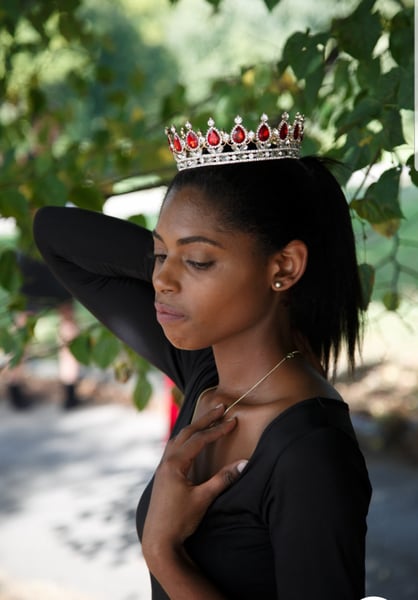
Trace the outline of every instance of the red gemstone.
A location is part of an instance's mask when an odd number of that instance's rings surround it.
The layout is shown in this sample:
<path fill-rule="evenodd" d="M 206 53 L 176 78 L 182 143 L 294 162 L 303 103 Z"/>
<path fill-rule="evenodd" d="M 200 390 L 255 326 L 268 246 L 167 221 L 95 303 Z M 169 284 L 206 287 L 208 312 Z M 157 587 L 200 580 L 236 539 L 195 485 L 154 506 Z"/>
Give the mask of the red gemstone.
<path fill-rule="evenodd" d="M 270 132 L 269 128 L 266 124 L 262 124 L 259 129 L 258 132 L 258 140 L 262 142 L 267 142 L 270 136 Z"/>
<path fill-rule="evenodd" d="M 293 138 L 296 140 L 298 140 L 300 136 L 300 125 L 297 123 L 294 128 L 293 133 Z"/>
<path fill-rule="evenodd" d="M 207 137 L 207 141 L 210 146 L 214 147 L 218 146 L 221 140 L 219 133 L 214 129 L 212 127 L 208 132 Z"/>
<path fill-rule="evenodd" d="M 246 133 L 243 127 L 239 125 L 237 125 L 233 130 L 231 135 L 232 141 L 236 144 L 241 144 L 245 141 L 246 137 Z"/>
<path fill-rule="evenodd" d="M 176 152 L 182 152 L 182 144 L 178 134 L 175 134 L 173 139 L 173 143 L 174 149 Z"/>
<path fill-rule="evenodd" d="M 186 143 L 189 148 L 193 150 L 197 148 L 199 144 L 199 142 L 198 137 L 194 131 L 189 131 L 187 134 L 186 139 Z"/>
<path fill-rule="evenodd" d="M 283 123 L 281 127 L 280 128 L 279 135 L 282 140 L 286 139 L 286 138 L 288 134 L 288 127 L 287 123 Z"/>

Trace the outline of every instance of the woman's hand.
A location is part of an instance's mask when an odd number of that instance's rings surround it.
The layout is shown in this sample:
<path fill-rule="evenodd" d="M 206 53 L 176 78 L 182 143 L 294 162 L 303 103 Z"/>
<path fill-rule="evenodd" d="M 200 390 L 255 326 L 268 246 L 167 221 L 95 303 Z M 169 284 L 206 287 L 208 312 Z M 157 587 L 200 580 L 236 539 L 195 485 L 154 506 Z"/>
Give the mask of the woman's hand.
<path fill-rule="evenodd" d="M 236 425 L 236 418 L 223 419 L 224 407 L 219 405 L 190 425 L 184 428 L 176 437 L 169 441 L 159 466 L 156 471 L 149 508 L 144 527 L 142 542 L 143 553 L 146 560 L 152 562 L 168 550 L 179 550 L 187 537 L 194 533 L 209 506 L 217 496 L 237 479 L 247 462 L 243 460 L 227 465 L 208 480 L 201 484 L 195 486 L 188 477 L 193 461 L 204 447 L 232 431 Z"/>

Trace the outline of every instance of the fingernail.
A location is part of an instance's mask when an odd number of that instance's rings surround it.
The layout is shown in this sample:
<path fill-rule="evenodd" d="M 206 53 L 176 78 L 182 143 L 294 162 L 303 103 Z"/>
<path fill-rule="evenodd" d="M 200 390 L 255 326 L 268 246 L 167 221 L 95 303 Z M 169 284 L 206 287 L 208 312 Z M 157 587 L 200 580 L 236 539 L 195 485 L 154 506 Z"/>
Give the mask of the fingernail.
<path fill-rule="evenodd" d="M 225 418 L 224 421 L 224 422 L 228 423 L 229 422 L 236 421 L 236 417 L 227 417 L 229 418 Z"/>
<path fill-rule="evenodd" d="M 248 463 L 248 460 L 244 460 L 239 463 L 238 462 L 237 468 L 236 466 L 238 472 L 240 473 L 244 470 Z"/>

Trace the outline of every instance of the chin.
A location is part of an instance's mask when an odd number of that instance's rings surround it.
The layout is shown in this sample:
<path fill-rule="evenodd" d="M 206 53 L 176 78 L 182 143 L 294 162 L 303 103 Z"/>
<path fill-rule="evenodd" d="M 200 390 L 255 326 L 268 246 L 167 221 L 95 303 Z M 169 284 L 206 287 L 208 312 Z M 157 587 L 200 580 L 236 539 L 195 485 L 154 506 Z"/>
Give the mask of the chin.
<path fill-rule="evenodd" d="M 187 351 L 202 350 L 208 347 L 207 345 L 197 343 L 193 341 L 166 335 L 166 336 L 169 341 L 176 349 L 183 350 Z"/>

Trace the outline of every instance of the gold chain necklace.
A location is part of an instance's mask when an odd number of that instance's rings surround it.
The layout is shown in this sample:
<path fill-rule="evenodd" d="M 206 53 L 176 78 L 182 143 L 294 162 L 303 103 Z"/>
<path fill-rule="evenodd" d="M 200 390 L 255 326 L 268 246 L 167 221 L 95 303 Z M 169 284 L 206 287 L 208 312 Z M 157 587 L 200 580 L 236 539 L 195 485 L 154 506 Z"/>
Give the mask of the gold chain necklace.
<path fill-rule="evenodd" d="M 224 416 L 235 406 L 242 400 L 246 397 L 255 389 L 287 360 L 292 359 L 298 354 L 300 354 L 299 350 L 295 350 L 288 353 L 268 372 L 249 389 L 229 406 L 224 410 Z"/>

